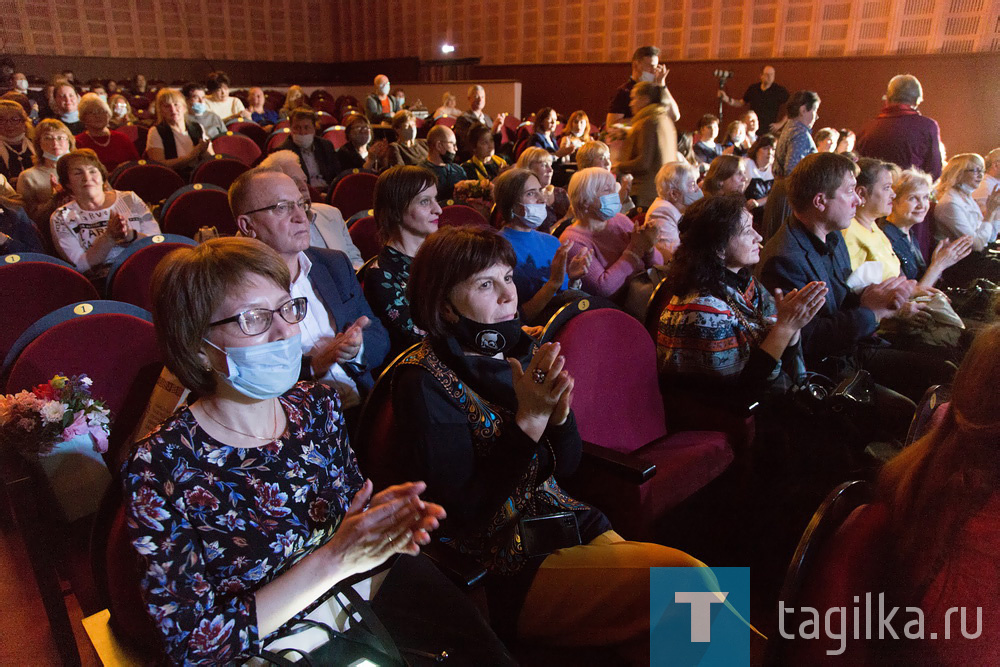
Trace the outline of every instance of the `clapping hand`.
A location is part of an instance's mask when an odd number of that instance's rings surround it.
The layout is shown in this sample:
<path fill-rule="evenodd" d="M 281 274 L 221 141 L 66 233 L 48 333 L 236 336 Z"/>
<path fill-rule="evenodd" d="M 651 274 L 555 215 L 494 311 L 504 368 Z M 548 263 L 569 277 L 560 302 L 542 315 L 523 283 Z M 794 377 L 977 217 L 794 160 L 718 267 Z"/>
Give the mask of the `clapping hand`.
<path fill-rule="evenodd" d="M 594 256 L 593 250 L 585 246 L 569 263 L 568 274 L 571 281 L 581 280 L 587 273 L 593 260 Z M 573 242 L 570 240 L 568 250 L 572 248 Z"/>
<path fill-rule="evenodd" d="M 968 234 L 957 239 L 951 240 L 943 240 L 934 248 L 931 259 L 931 265 L 938 264 L 942 270 L 947 269 L 966 257 L 970 254 L 973 248 L 973 237 Z"/>
<path fill-rule="evenodd" d="M 110 235 L 115 242 L 120 242 L 125 240 L 129 236 L 130 229 L 124 218 L 115 210 L 110 213 L 108 224 L 106 228 L 106 233 Z"/>
<path fill-rule="evenodd" d="M 546 343 L 535 352 L 527 368 L 523 369 L 521 364 L 517 359 L 507 358 L 512 370 L 513 383 L 518 405 L 515 421 L 524 433 L 538 443 L 548 424 L 562 425 L 568 416 L 571 404 L 573 381 L 569 373 L 564 370 L 565 360 L 559 353 L 560 347 L 559 343 Z"/>
<path fill-rule="evenodd" d="M 320 352 L 312 358 L 312 369 L 315 377 L 321 377 L 325 375 L 333 364 L 346 362 L 355 358 L 359 352 L 363 341 L 363 330 L 371 322 L 367 316 L 362 316 L 345 330 L 333 337 L 326 339 Z"/>
<path fill-rule="evenodd" d="M 825 282 L 814 281 L 809 283 L 800 289 L 793 290 L 784 295 L 780 289 L 776 289 L 774 294 L 777 310 L 777 326 L 784 326 L 796 332 L 809 323 L 824 305 L 829 290 Z"/>

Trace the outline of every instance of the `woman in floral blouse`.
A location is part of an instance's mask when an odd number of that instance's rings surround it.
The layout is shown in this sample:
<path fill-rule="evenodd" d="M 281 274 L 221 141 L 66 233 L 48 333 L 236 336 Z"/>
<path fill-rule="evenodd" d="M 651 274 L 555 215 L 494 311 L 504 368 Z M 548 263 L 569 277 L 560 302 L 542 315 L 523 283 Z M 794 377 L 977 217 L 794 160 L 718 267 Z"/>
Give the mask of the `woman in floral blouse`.
<path fill-rule="evenodd" d="M 172 253 L 156 270 L 154 294 L 165 295 L 154 304 L 154 321 L 168 368 L 200 398 L 180 408 L 137 446 L 123 468 L 127 521 L 134 546 L 146 565 L 142 583 L 147 609 L 160 629 L 171 663 L 237 663 L 258 652 L 282 626 L 315 610 L 336 583 L 380 565 L 396 553 L 417 554 L 445 514 L 440 506 L 419 500 L 423 482 L 402 484 L 372 495 L 372 484 L 361 476 L 347 438 L 338 395 L 321 384 L 297 383 L 301 361 L 298 323 L 305 315 L 306 299 L 290 299 L 288 267 L 273 251 L 254 239 L 222 238 Z"/>
<path fill-rule="evenodd" d="M 423 339 L 425 333 L 414 324 L 411 318 L 407 291 L 410 263 L 426 237 L 438 229 L 438 219 L 442 211 L 437 201 L 437 178 L 431 170 L 417 166 L 397 166 L 387 170 L 379 176 L 374 193 L 374 215 L 383 247 L 376 260 L 367 270 L 363 281 L 365 298 L 390 334 L 390 352 L 386 359 L 391 359 L 404 350 Z"/>

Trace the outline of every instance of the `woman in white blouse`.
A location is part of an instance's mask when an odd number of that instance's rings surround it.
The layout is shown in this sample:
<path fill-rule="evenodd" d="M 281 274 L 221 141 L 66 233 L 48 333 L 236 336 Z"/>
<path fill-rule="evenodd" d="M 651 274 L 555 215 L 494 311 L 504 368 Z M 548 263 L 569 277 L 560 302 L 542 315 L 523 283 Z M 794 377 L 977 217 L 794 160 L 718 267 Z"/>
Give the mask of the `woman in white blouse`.
<path fill-rule="evenodd" d="M 983 180 L 985 172 L 985 163 L 980 155 L 972 153 L 955 155 L 948 161 L 936 186 L 937 204 L 934 210 L 935 238 L 954 240 L 967 235 L 973 237 L 973 253 L 944 274 L 949 283 L 961 285 L 975 278 L 986 278 L 995 282 L 1000 276 L 1000 262 L 983 252 L 989 244 L 996 240 L 1000 229 L 1000 187 L 989 195 L 985 203 L 985 213 L 971 195 Z"/>

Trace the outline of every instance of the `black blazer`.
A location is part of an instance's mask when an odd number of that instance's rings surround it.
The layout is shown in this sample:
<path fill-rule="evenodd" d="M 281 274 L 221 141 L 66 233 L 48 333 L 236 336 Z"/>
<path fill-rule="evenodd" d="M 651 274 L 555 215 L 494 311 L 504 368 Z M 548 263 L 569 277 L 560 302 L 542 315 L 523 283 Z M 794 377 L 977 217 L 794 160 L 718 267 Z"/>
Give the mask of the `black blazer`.
<path fill-rule="evenodd" d="M 312 264 L 308 277 L 314 291 L 336 323 L 338 331 L 342 331 L 364 314 L 370 321 L 363 334 L 364 346 L 362 357 L 363 368 L 344 367 L 357 385 L 362 398 L 369 392 L 374 383 L 371 371 L 381 364 L 389 349 L 389 338 L 388 333 L 365 299 L 349 258 L 341 251 L 311 247 L 304 252 Z M 308 378 L 308 361 L 304 359 L 303 368 L 303 380 Z"/>
<path fill-rule="evenodd" d="M 793 216 L 787 219 L 763 248 L 757 270 L 758 277 L 769 290 L 782 289 L 785 293 L 800 288 L 813 281 L 824 281 L 829 288 L 824 307 L 801 331 L 803 350 L 807 366 L 818 367 L 818 362 L 828 357 L 853 356 L 858 342 L 873 335 L 879 325 L 873 311 L 860 306 L 860 297 L 847 287 L 846 280 L 851 273 L 850 258 L 841 234 L 833 231 L 827 236 L 825 246 Z M 832 252 L 832 262 L 824 255 Z"/>
<path fill-rule="evenodd" d="M 313 151 L 320 170 L 320 175 L 328 184 L 333 182 L 342 170 L 336 151 L 331 142 L 317 135 L 314 140 Z M 299 158 L 304 170 L 305 166 L 302 160 L 301 149 L 297 146 L 289 135 L 277 150 L 292 150 Z"/>

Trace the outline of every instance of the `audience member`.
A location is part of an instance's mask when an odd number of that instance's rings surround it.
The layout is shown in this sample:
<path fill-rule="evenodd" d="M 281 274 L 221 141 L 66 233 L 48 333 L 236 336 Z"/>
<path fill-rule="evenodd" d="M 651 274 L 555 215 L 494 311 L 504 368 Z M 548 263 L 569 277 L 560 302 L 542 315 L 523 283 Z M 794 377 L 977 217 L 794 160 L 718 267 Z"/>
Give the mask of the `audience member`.
<path fill-rule="evenodd" d="M 517 294 L 511 280 L 516 257 L 509 243 L 491 229 L 445 228 L 429 237 L 415 259 L 410 287 L 414 319 L 429 333 L 424 343 L 401 361 L 393 379 L 392 403 L 396 420 L 406 428 L 405 445 L 416 474 L 427 481 L 428 497 L 442 503 L 449 515 L 442 528 L 450 547 L 477 560 L 487 571 L 485 587 L 493 621 L 501 635 L 560 646 L 611 646 L 633 665 L 649 661 L 649 616 L 647 567 L 656 566 L 701 566 L 700 562 L 682 552 L 658 545 L 623 541 L 600 511 L 567 495 L 556 482 L 571 475 L 580 458 L 581 443 L 572 412 L 573 378 L 564 370 L 558 344 L 545 344 L 529 359 L 517 316 Z M 518 521 L 555 512 L 571 512 L 579 529 L 579 544 L 551 552 L 551 547 L 530 548 Z"/>
<path fill-rule="evenodd" d="M 372 131 L 368 120 L 364 116 L 356 115 L 346 122 L 346 130 L 347 142 L 337 150 L 337 158 L 343 171 L 353 169 L 378 170 L 378 160 L 374 145 L 370 145 L 372 141 Z"/>
<path fill-rule="evenodd" d="M 137 96 L 147 94 L 147 81 L 145 76 L 140 73 L 136 73 L 130 83 L 130 88 L 132 93 Z"/>
<path fill-rule="evenodd" d="M 184 174 L 192 171 L 195 165 L 214 153 L 209 139 L 205 136 L 200 124 L 186 118 L 187 104 L 182 94 L 175 89 L 163 88 L 158 91 L 154 102 L 157 124 L 147 132 L 146 155 L 149 159 L 159 162 Z"/>
<path fill-rule="evenodd" d="M 774 182 L 773 166 L 775 139 L 774 135 L 768 134 L 762 134 L 754 142 L 748 151 L 744 163 L 749 180 L 745 193 L 748 202 L 752 199 L 755 203 L 752 208 L 764 207 Z"/>
<path fill-rule="evenodd" d="M 838 140 L 835 152 L 843 154 L 846 153 L 853 152 L 855 147 L 856 137 L 855 133 L 851 130 L 846 128 L 843 128 L 838 131 Z"/>
<path fill-rule="evenodd" d="M 437 230 L 441 209 L 437 192 L 438 180 L 432 171 L 423 167 L 404 166 L 389 168 L 378 177 L 374 197 L 374 213 L 380 241 L 383 245 L 377 259 L 365 273 L 364 286 L 365 297 L 389 333 L 390 347 L 388 358 L 392 359 L 400 353 L 422 339 L 426 332 L 417 328 L 411 317 L 407 288 L 410 276 L 410 266 L 415 254 L 428 235 Z"/>
<path fill-rule="evenodd" d="M 428 157 L 418 165 L 432 172 L 437 180 L 436 189 L 436 196 L 439 201 L 444 201 L 452 199 L 455 185 L 466 178 L 464 169 L 455 163 L 456 149 L 456 132 L 444 125 L 434 125 L 427 135 Z M 415 193 L 410 197 L 416 197 Z"/>
<path fill-rule="evenodd" d="M 279 111 L 279 115 L 282 120 L 286 119 L 290 120 L 291 114 L 298 107 L 307 105 L 307 99 L 301 86 L 293 85 L 288 88 L 286 94 L 286 98 L 282 107 Z"/>
<path fill-rule="evenodd" d="M 734 99 L 720 89 L 717 96 L 732 107 L 742 107 L 746 104 L 758 115 L 760 127 L 766 132 L 775 130 L 775 126 L 781 119 L 782 106 L 789 100 L 789 91 L 779 84 L 775 83 L 775 70 L 773 66 L 767 65 L 761 69 L 760 82 L 749 86 L 741 99 Z"/>
<path fill-rule="evenodd" d="M 481 85 L 475 84 L 468 89 L 469 110 L 463 113 L 455 120 L 454 133 L 457 139 L 458 145 L 463 151 L 472 151 L 468 144 L 468 131 L 477 123 L 490 127 L 495 138 L 507 117 L 507 113 L 499 113 L 494 120 L 485 113 L 486 91 Z"/>
<path fill-rule="evenodd" d="M 390 95 L 390 81 L 386 75 L 380 74 L 374 78 L 374 92 L 365 99 L 365 114 L 368 121 L 372 124 L 386 123 L 391 120 L 393 115 L 402 108 L 396 98 Z"/>
<path fill-rule="evenodd" d="M 392 91 L 391 95 L 394 99 L 396 104 L 400 110 L 407 109 L 405 93 L 402 89 L 398 88 Z M 416 104 L 420 104 L 420 100 L 418 99 Z"/>
<path fill-rule="evenodd" d="M 610 170 L 612 165 L 609 146 L 602 141 L 592 140 L 585 143 L 577 152 L 576 157 L 576 161 L 578 169 L 582 169 L 592 167 L 599 167 Z"/>
<path fill-rule="evenodd" d="M 566 216 L 570 208 L 569 196 L 564 188 L 555 186 L 552 183 L 554 157 L 544 149 L 535 147 L 529 147 L 523 151 L 517 162 L 516 167 L 531 171 L 537 178 L 541 186 L 541 194 L 547 209 L 546 219 L 539 228 L 539 231 L 548 233 Z"/>
<path fill-rule="evenodd" d="M 637 227 L 627 217 L 620 213 L 621 203 L 618 193 L 620 187 L 611 173 L 601 168 L 588 168 L 577 172 L 571 177 L 568 193 L 575 221 L 559 237 L 562 242 L 571 241 L 570 260 L 589 250 L 594 257 L 582 282 L 583 291 L 612 299 L 620 303 L 627 297 L 628 283 L 633 274 L 663 263 L 663 258 L 655 247 L 659 232 L 656 224 L 647 221 Z"/>
<path fill-rule="evenodd" d="M 100 282 L 106 275 L 114 258 L 128 245 L 143 237 L 159 234 L 160 229 L 148 207 L 134 192 L 110 190 L 107 183 L 108 173 L 94 152 L 88 149 L 77 149 L 61 157 L 57 164 L 59 183 L 73 198 L 70 202 L 54 211 L 51 218 L 51 232 L 54 246 L 59 255 L 95 282 Z"/>
<path fill-rule="evenodd" d="M 835 150 L 839 142 L 839 134 L 837 130 L 833 128 L 828 127 L 818 130 L 815 134 L 814 140 L 817 152 L 840 152 Z"/>
<path fill-rule="evenodd" d="M 894 163 L 904 169 L 913 167 L 925 171 L 937 180 L 941 175 L 943 157 L 940 148 L 940 132 L 937 122 L 921 115 L 917 108 L 923 100 L 921 84 L 917 78 L 908 74 L 894 76 L 890 81 L 885 97 L 886 103 L 877 116 L 862 129 L 857 144 L 857 151 L 863 156 L 875 158 Z"/>
<path fill-rule="evenodd" d="M 344 169 L 341 164 L 336 150 L 331 142 L 317 135 L 317 114 L 310 107 L 297 107 L 290 114 L 290 134 L 277 150 L 290 150 L 297 155 L 312 187 L 325 191 L 328 187 Z"/>
<path fill-rule="evenodd" d="M 109 105 L 112 112 L 112 116 L 108 126 L 112 129 L 117 129 L 124 125 L 134 124 L 139 120 L 133 111 L 130 103 L 124 95 L 118 94 L 113 94 L 110 99 Z"/>
<path fill-rule="evenodd" d="M 206 81 L 205 91 L 208 96 L 206 102 L 209 110 L 213 112 L 226 124 L 231 120 L 251 120 L 251 116 L 240 99 L 229 95 L 230 80 L 224 72 L 218 71 L 210 74 Z"/>
<path fill-rule="evenodd" d="M 723 148 L 714 140 L 717 138 L 719 130 L 719 122 L 717 117 L 712 114 L 705 114 L 699 119 L 697 127 L 698 136 L 698 140 L 692 147 L 693 152 L 699 162 L 707 167 L 714 159 L 723 153 Z"/>
<path fill-rule="evenodd" d="M 204 136 L 211 140 L 221 135 L 225 135 L 227 131 L 226 126 L 218 115 L 209 109 L 205 91 L 205 86 L 199 83 L 192 82 L 184 85 L 181 92 L 184 96 L 188 106 L 187 120 L 197 123 L 201 126 Z"/>
<path fill-rule="evenodd" d="M 0 255 L 15 253 L 45 253 L 44 245 L 36 225 L 31 221 L 23 207 L 9 205 L 7 197 L 0 195 L 0 235 Z"/>
<path fill-rule="evenodd" d="M 720 155 L 713 160 L 701 184 L 702 189 L 706 196 L 712 196 L 729 193 L 736 193 L 743 194 L 749 181 L 744 160 L 734 155 Z M 750 204 L 750 200 L 744 200 L 748 208 L 752 208 L 756 204 Z"/>
<path fill-rule="evenodd" d="M 656 174 L 657 197 L 646 212 L 645 223 L 656 227 L 658 231 L 655 247 L 659 250 L 665 262 L 669 262 L 675 253 L 680 243 L 678 227 L 679 220 L 688 207 L 704 196 L 698 185 L 698 169 L 685 161 L 676 161 L 664 164 Z"/>
<path fill-rule="evenodd" d="M 995 148 L 988 153 L 985 157 L 985 171 L 983 179 L 972 194 L 972 197 L 984 212 L 984 215 L 987 211 L 987 202 L 989 198 L 1000 186 L 1000 148 Z"/>
<path fill-rule="evenodd" d="M 765 128 L 763 132 L 760 131 L 760 122 L 757 113 L 752 109 L 747 109 L 741 114 L 740 119 L 746 127 L 746 140 L 750 146 L 757 140 L 758 136 L 769 132 L 769 128 Z"/>
<path fill-rule="evenodd" d="M 636 49 L 632 57 L 630 78 L 618 88 L 609 106 L 605 124 L 605 129 L 632 117 L 634 112 L 631 106 L 631 95 L 632 89 L 638 82 L 647 82 L 663 88 L 662 100 L 672 121 L 676 123 L 680 117 L 679 107 L 667 88 L 666 80 L 669 70 L 665 64 L 659 63 L 660 48 L 653 46 L 643 46 Z"/>
<path fill-rule="evenodd" d="M 73 135 L 83 132 L 84 126 L 80 119 L 78 110 L 79 96 L 75 88 L 71 83 L 61 80 L 53 85 L 52 97 L 51 116 L 63 122 Z"/>
<path fill-rule="evenodd" d="M 879 218 L 891 214 L 895 194 L 892 188 L 893 175 L 889 164 L 872 158 L 861 158 L 857 164 L 859 171 L 856 178 L 856 190 L 860 201 L 850 225 L 841 231 L 847 248 L 852 270 L 857 271 L 861 265 L 867 262 L 878 262 L 880 266 L 879 278 L 876 282 L 881 282 L 900 275 L 900 261 L 893 251 L 892 245 L 886 235 L 876 223 Z"/>
<path fill-rule="evenodd" d="M 572 153 L 573 148 L 566 146 L 559 147 L 555 131 L 558 123 L 557 113 L 550 107 L 544 107 L 537 112 L 534 127 L 534 133 L 528 138 L 527 146 L 541 148 L 552 154 L 558 159 L 565 157 Z"/>
<path fill-rule="evenodd" d="M 247 109 L 250 113 L 252 122 L 256 123 L 269 132 L 280 119 L 278 112 L 265 107 L 265 95 L 262 88 L 255 86 L 248 91 Z"/>
<path fill-rule="evenodd" d="M 306 214 L 310 222 L 309 234 L 311 247 L 342 251 L 350 260 L 356 271 L 365 263 L 363 257 L 351 238 L 340 210 L 333 206 L 318 202 L 311 202 L 310 211 Z M 303 199 L 311 199 L 309 183 L 298 156 L 291 150 L 279 150 L 268 155 L 259 163 L 258 168 L 282 172 L 291 178 Z"/>
<path fill-rule="evenodd" d="M 471 180 L 483 180 L 492 181 L 508 166 L 506 161 L 495 154 L 495 145 L 491 130 L 492 129 L 483 125 L 475 125 L 470 130 L 468 135 L 472 153 L 472 157 L 462 165 L 467 178 Z"/>
<path fill-rule="evenodd" d="M 34 147 L 31 140 L 34 131 L 27 114 L 21 105 L 13 101 L 4 99 L 0 101 L 0 175 L 4 176 L 10 183 L 15 184 L 21 172 L 31 167 L 35 157 Z"/>
<path fill-rule="evenodd" d="M 426 159 L 428 153 L 426 140 L 417 138 L 416 118 L 409 110 L 400 110 L 393 115 L 391 125 L 396 134 L 397 139 L 389 145 L 389 166 L 416 165 Z"/>
<path fill-rule="evenodd" d="M 445 92 L 442 97 L 442 105 L 435 110 L 431 117 L 432 121 L 445 117 L 456 118 L 460 117 L 463 112 L 457 108 L 457 99 L 455 95 L 450 92 Z"/>
<path fill-rule="evenodd" d="M 23 200 L 26 212 L 37 225 L 48 228 L 49 220 L 54 209 L 60 203 L 55 200 L 58 178 L 56 165 L 59 158 L 75 149 L 75 138 L 61 121 L 49 118 L 41 121 L 34 129 L 34 146 L 35 162 L 34 166 L 21 172 L 17 180 L 17 192 Z"/>
<path fill-rule="evenodd" d="M 258 168 L 244 173 L 232 185 L 229 192 L 230 206 L 242 234 L 259 240 L 279 254 L 287 266 L 291 277 L 291 298 L 305 298 L 309 306 L 301 326 L 301 342 L 302 364 L 299 379 L 319 381 L 335 389 L 350 425 L 354 425 L 361 404 L 374 382 L 371 372 L 381 364 L 389 348 L 389 337 L 365 300 L 348 256 L 340 251 L 311 247 L 311 203 L 290 177 L 281 172 Z"/>
<path fill-rule="evenodd" d="M 559 148 L 563 149 L 568 146 L 571 150 L 567 159 L 587 142 L 591 141 L 591 128 L 589 118 L 585 111 L 581 110 L 577 110 L 570 115 L 566 123 L 563 133 L 560 138 Z"/>
<path fill-rule="evenodd" d="M 544 324 L 553 310 L 550 306 L 557 294 L 569 288 L 578 289 L 592 259 L 591 253 L 585 251 L 576 256 L 572 262 L 567 261 L 570 244 L 561 244 L 554 236 L 537 231 L 547 215 L 538 179 L 527 169 L 513 168 L 504 172 L 494 181 L 494 200 L 504 224 L 502 234 L 513 246 L 517 259 L 514 269 L 513 278 L 522 314 L 529 324 Z"/>
<path fill-rule="evenodd" d="M 119 164 L 140 159 L 133 142 L 123 134 L 108 127 L 112 112 L 106 102 L 92 92 L 84 95 L 79 102 L 79 111 L 85 130 L 75 137 L 77 149 L 92 149 L 108 171 L 113 171 Z"/>
<path fill-rule="evenodd" d="M 934 212 L 936 238 L 953 240 L 970 235 L 973 239 L 973 253 L 947 271 L 944 277 L 949 284 L 962 286 L 977 278 L 986 278 L 994 282 L 1000 282 L 1000 261 L 992 258 L 986 248 L 997 239 L 1000 228 L 1000 190 L 996 190 L 990 194 L 985 203 L 986 214 L 975 201 L 972 195 L 984 179 L 985 165 L 982 157 L 977 154 L 969 153 L 954 156 L 947 163 L 936 186 L 937 203 Z"/>
<path fill-rule="evenodd" d="M 640 82 L 632 86 L 630 106 L 633 112 L 632 125 L 614 170 L 618 173 L 631 174 L 634 178 L 632 190 L 637 206 L 648 207 L 656 197 L 655 175 L 663 165 L 676 160 L 676 130 L 664 96 L 665 88 L 646 82 Z"/>
<path fill-rule="evenodd" d="M 740 120 L 734 120 L 728 124 L 723 138 L 722 145 L 724 151 L 728 151 L 728 153 L 740 157 L 745 156 L 752 143 L 748 139 L 746 124 Z"/>
<path fill-rule="evenodd" d="M 788 117 L 775 146 L 773 168 L 775 183 L 767 202 L 762 223 L 765 239 L 769 239 L 789 216 L 791 211 L 785 192 L 784 180 L 805 156 L 816 152 L 816 146 L 811 134 L 811 129 L 818 117 L 818 110 L 821 100 L 814 91 L 799 91 L 788 101 L 787 112 Z"/>

